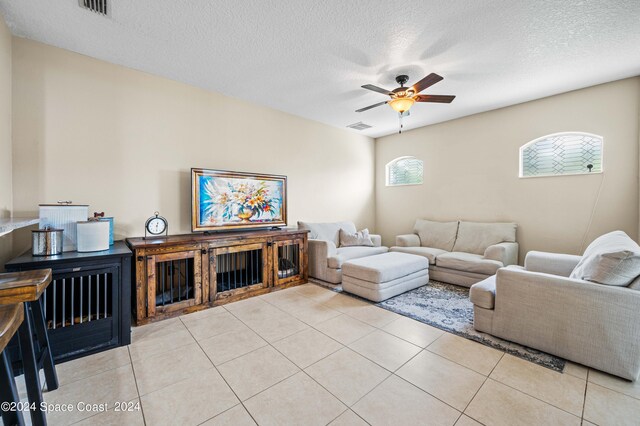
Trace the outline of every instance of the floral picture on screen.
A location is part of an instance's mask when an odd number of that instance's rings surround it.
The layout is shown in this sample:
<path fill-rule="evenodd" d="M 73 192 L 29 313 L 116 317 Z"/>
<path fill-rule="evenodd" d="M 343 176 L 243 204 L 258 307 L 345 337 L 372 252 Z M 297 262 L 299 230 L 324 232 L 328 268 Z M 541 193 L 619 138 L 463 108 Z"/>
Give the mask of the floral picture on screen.
<path fill-rule="evenodd" d="M 254 174 L 202 169 L 192 169 L 192 230 L 200 231 L 286 225 L 286 176 Z"/>

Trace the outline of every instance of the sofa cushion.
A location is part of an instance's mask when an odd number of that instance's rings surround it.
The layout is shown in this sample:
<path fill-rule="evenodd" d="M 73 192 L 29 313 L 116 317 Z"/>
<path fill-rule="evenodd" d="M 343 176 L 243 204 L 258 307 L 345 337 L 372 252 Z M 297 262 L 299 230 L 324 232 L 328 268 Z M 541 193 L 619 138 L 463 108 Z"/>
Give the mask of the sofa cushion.
<path fill-rule="evenodd" d="M 427 259 L 423 257 L 404 253 L 392 252 L 355 259 L 345 262 L 342 267 L 343 275 L 375 283 L 381 283 L 397 279 L 414 273 L 420 271 L 428 269 L 429 263 Z"/>
<path fill-rule="evenodd" d="M 448 222 L 438 222 L 421 219 L 417 219 L 414 228 L 414 233 L 419 235 L 420 241 L 420 245 L 424 247 L 431 247 L 447 251 L 451 251 L 454 245 L 456 239 L 456 235 L 458 231 L 458 221 Z"/>
<path fill-rule="evenodd" d="M 526 270 L 533 272 L 538 272 L 569 277 L 582 258 L 581 256 L 565 254 L 554 253 L 534 251 L 529 251 L 526 255 L 524 265 Z"/>
<path fill-rule="evenodd" d="M 469 296 L 472 303 L 477 306 L 487 309 L 494 309 L 495 303 L 496 279 L 495 275 L 494 275 L 471 286 Z"/>
<path fill-rule="evenodd" d="M 614 231 L 596 238 L 586 249 L 581 260 L 572 272 L 569 278 L 581 279 L 602 284 L 616 286 L 629 286 L 634 279 L 640 275 L 640 246 L 622 231 Z"/>
<path fill-rule="evenodd" d="M 494 275 L 499 268 L 504 266 L 501 262 L 494 260 L 486 259 L 480 255 L 470 253 L 456 252 L 439 254 L 436 259 L 436 266 L 451 269 L 477 273 L 488 275 Z"/>
<path fill-rule="evenodd" d="M 454 247 L 451 251 L 471 253 L 483 255 L 487 247 L 503 242 L 516 242 L 516 231 L 517 225 L 514 223 L 489 223 L 467 222 L 461 221 L 458 230 L 457 236 Z"/>
<path fill-rule="evenodd" d="M 391 247 L 390 251 L 397 252 L 407 253 L 422 256 L 427 258 L 430 264 L 435 264 L 436 258 L 439 254 L 447 253 L 447 251 L 435 248 L 427 247 L 407 247 L 395 246 Z"/>
<path fill-rule="evenodd" d="M 350 233 L 356 233 L 356 226 L 351 222 L 314 223 L 298 221 L 298 228 L 310 231 L 308 239 L 318 239 L 332 242 L 337 246 L 339 246 L 339 230 L 342 229 Z"/>
<path fill-rule="evenodd" d="M 341 247 L 337 249 L 337 254 L 328 258 L 327 261 L 327 265 L 331 268 L 337 269 L 341 268 L 343 263 L 348 260 L 353 259 L 381 254 L 387 252 L 388 248 L 383 246 L 373 247 L 356 246 L 352 247 Z"/>
<path fill-rule="evenodd" d="M 363 246 L 373 247 L 375 245 L 370 237 L 368 229 L 363 229 L 363 230 L 352 233 L 346 231 L 342 229 L 339 230 L 339 235 L 340 247 Z"/>

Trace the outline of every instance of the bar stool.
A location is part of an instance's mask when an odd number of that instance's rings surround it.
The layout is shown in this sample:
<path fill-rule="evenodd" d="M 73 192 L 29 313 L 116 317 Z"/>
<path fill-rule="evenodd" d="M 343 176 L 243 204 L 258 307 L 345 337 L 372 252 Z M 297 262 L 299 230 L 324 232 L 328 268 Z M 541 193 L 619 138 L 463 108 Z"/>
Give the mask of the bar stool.
<path fill-rule="evenodd" d="M 48 391 L 58 389 L 58 381 L 52 354 L 50 347 L 44 315 L 41 296 L 51 281 L 52 275 L 51 269 L 16 272 L 0 274 L 0 305 L 18 303 L 23 302 L 24 319 L 18 330 L 18 334 L 22 363 L 29 402 L 35 409 L 30 411 L 33 426 L 43 426 L 47 425 L 45 412 L 40 409 L 43 401 L 39 373 L 39 369 L 43 367 Z"/>
<path fill-rule="evenodd" d="M 24 314 L 24 310 L 23 303 L 8 305 L 0 305 L 0 403 L 16 404 L 20 402 L 9 357 L 8 350 L 5 350 L 9 342 L 20 326 L 23 322 Z M 4 426 L 24 425 L 24 421 L 22 412 L 17 410 L 11 411 L 5 408 L 0 409 Z"/>

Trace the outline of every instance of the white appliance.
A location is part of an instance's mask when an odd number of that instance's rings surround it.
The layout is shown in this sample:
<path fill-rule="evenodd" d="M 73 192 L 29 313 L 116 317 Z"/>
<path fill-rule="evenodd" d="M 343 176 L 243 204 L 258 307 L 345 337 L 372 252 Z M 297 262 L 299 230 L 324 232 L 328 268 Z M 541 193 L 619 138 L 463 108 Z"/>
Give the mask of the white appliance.
<path fill-rule="evenodd" d="M 109 237 L 110 223 L 106 221 L 89 221 L 77 222 L 77 252 L 85 252 L 100 251 L 109 249 Z"/>
<path fill-rule="evenodd" d="M 50 228 L 63 229 L 63 252 L 75 251 L 77 242 L 76 227 L 76 223 L 80 221 L 86 221 L 88 217 L 89 205 L 75 205 L 70 202 L 60 202 L 56 204 L 39 204 L 39 229 Z"/>

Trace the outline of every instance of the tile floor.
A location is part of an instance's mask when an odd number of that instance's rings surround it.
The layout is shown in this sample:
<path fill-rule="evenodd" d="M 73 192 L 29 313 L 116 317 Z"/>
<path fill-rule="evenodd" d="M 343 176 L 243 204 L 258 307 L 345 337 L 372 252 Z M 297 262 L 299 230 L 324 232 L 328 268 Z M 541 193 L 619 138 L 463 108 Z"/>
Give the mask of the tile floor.
<path fill-rule="evenodd" d="M 526 425 L 640 425 L 640 383 L 633 384 L 572 363 L 561 374 L 445 332 L 313 284 L 305 285 L 133 329 L 131 345 L 59 365 L 60 389 L 44 394 L 47 403 L 105 403 L 109 410 L 99 413 L 75 410 L 67 413 L 49 412 L 49 424 L 132 425 L 328 425 Z M 115 411 L 116 404 L 125 402 L 139 411 Z"/>

